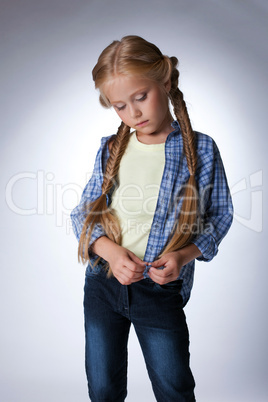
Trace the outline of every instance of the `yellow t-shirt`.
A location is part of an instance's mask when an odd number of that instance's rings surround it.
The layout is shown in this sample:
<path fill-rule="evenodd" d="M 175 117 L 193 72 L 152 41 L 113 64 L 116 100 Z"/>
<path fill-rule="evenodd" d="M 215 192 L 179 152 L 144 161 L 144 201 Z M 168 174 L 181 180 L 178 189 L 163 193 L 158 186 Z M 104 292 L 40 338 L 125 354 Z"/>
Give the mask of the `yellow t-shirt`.
<path fill-rule="evenodd" d="M 165 163 L 165 143 L 157 144 L 145 144 L 138 141 L 135 130 L 131 135 L 127 148 L 121 160 L 119 171 L 119 187 L 113 192 L 111 207 L 115 210 L 120 222 L 122 233 L 122 245 L 134 253 L 140 258 L 143 259 L 145 252 L 158 197 L 162 177 Z"/>

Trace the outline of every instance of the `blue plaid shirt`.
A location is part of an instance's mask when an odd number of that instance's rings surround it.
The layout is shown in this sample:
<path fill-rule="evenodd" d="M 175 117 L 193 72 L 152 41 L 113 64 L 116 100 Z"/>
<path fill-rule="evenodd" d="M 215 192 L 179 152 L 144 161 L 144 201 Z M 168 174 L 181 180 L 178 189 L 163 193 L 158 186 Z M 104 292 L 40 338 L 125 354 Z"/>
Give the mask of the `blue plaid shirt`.
<path fill-rule="evenodd" d="M 199 227 L 191 241 L 199 248 L 202 254 L 197 260 L 209 261 L 217 254 L 219 244 L 229 229 L 233 218 L 233 207 L 224 168 L 219 151 L 213 139 L 204 134 L 196 132 L 196 140 L 198 162 L 195 176 L 199 192 L 200 206 L 200 218 Z M 156 207 L 150 232 L 144 257 L 144 261 L 153 262 L 163 250 L 172 236 L 175 221 L 178 217 L 182 201 L 179 196 L 182 187 L 188 181 L 189 175 L 186 158 L 183 152 L 183 143 L 178 122 L 174 121 L 171 126 L 175 129 L 168 136 L 165 143 L 165 164 Z M 71 212 L 71 216 L 74 233 L 79 241 L 85 217 L 83 207 L 87 203 L 96 199 L 103 193 L 101 188 L 106 164 L 109 156 L 108 141 L 111 136 L 101 138 L 101 145 L 97 153 L 93 173 L 83 192 L 79 205 Z M 182 267 L 178 279 L 182 280 L 181 294 L 185 303 L 189 298 L 193 283 L 195 260 Z M 96 225 L 93 231 L 89 246 L 98 238 L 106 234 L 100 225 Z M 98 256 L 90 250 L 90 259 L 92 266 Z M 111 203 L 113 188 L 107 198 L 107 206 Z M 100 269 L 104 262 L 102 258 L 96 269 Z M 149 267 L 145 268 L 144 277 L 148 277 L 147 271 Z M 90 263 L 87 268 L 91 270 Z"/>

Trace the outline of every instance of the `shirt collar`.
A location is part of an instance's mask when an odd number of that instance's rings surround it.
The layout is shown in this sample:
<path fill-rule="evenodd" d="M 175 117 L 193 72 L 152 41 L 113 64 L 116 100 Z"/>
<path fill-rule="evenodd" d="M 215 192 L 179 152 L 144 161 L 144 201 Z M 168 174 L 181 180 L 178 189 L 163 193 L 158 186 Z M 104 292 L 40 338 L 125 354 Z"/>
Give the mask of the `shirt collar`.
<path fill-rule="evenodd" d="M 167 140 L 168 141 L 175 136 L 178 136 L 179 135 L 181 131 L 180 126 L 177 120 L 174 120 L 171 124 L 171 126 L 175 129 L 168 135 Z"/>
<path fill-rule="evenodd" d="M 180 126 L 177 120 L 174 120 L 171 124 L 172 127 L 176 130 L 180 129 Z"/>

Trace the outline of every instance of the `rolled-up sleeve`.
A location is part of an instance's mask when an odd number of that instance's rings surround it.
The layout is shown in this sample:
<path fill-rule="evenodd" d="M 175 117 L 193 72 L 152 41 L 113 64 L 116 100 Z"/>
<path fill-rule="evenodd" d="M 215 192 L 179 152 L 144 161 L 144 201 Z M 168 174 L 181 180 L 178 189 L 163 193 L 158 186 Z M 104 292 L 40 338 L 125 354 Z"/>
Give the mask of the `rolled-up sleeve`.
<path fill-rule="evenodd" d="M 213 152 L 206 158 L 199 172 L 199 181 L 201 184 L 199 189 L 200 203 L 200 213 L 199 230 L 192 242 L 198 247 L 202 254 L 197 260 L 204 261 L 210 261 L 217 254 L 219 245 L 222 240 L 227 233 L 231 225 L 233 218 L 233 206 L 226 176 L 220 153 L 214 141 L 212 141 L 212 146 Z"/>

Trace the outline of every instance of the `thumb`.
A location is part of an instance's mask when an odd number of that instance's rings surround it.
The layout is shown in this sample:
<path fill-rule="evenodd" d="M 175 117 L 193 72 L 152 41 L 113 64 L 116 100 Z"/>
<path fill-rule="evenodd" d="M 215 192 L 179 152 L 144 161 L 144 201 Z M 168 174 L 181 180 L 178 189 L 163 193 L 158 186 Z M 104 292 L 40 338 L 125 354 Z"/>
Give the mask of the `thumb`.
<path fill-rule="evenodd" d="M 130 252 L 130 256 L 132 260 L 133 261 L 138 264 L 144 266 L 145 264 L 146 263 L 134 254 L 135 253 Z"/>
<path fill-rule="evenodd" d="M 151 266 L 155 268 L 158 268 L 164 265 L 166 261 L 164 257 L 159 258 L 161 259 L 155 260 L 155 261 L 151 263 Z"/>

